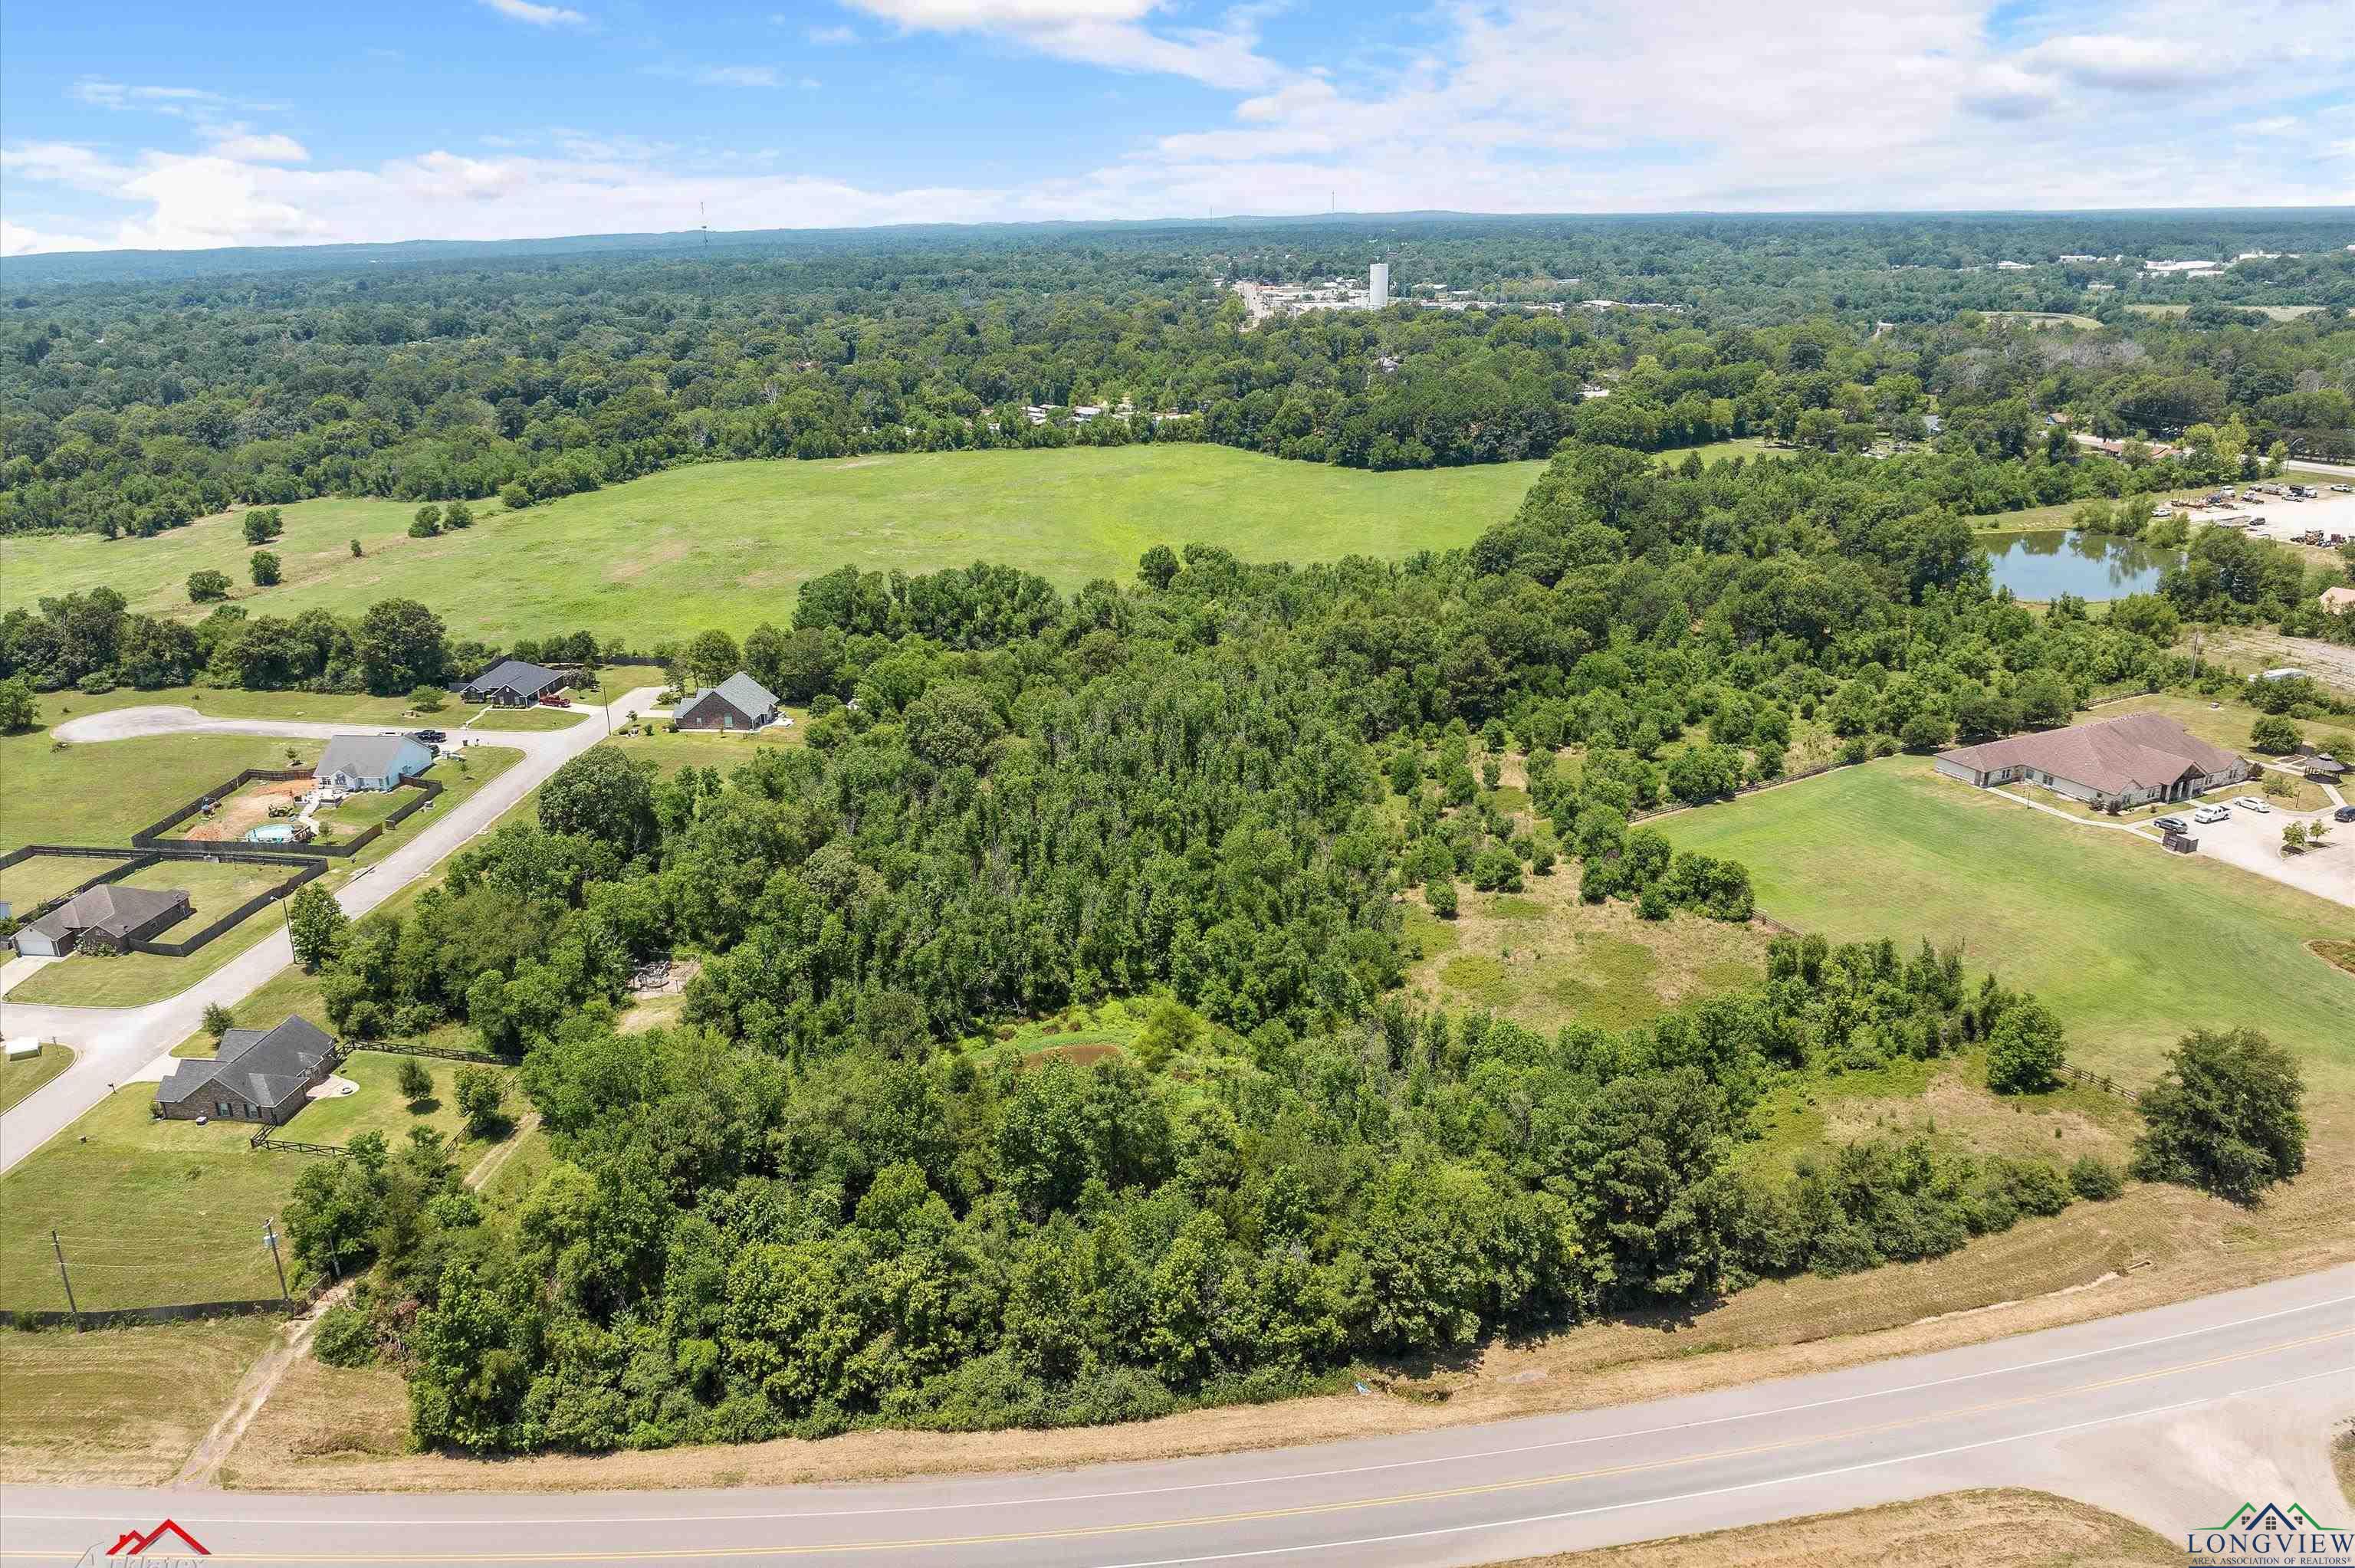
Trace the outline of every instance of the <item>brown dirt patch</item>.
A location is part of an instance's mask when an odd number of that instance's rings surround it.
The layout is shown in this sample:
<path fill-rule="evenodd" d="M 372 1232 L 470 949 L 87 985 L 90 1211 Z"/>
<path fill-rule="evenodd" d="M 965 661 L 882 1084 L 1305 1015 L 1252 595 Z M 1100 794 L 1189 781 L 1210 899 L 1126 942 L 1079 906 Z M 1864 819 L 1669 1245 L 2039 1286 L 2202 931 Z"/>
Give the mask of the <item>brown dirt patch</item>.
<path fill-rule="evenodd" d="M 181 836 L 194 842 L 226 842 L 240 840 L 247 830 L 269 821 L 269 807 L 288 800 L 300 800 L 313 787 L 311 780 L 253 781 L 219 801 L 212 816 L 191 821 Z"/>
<path fill-rule="evenodd" d="M 689 550 L 686 541 L 671 540 L 634 554 L 629 559 L 610 563 L 602 573 L 606 580 L 619 582 L 634 579 L 655 567 L 683 559 Z"/>
<path fill-rule="evenodd" d="M 2312 941 L 2306 944 L 2308 950 L 2328 963 L 2350 973 L 2355 973 L 2355 941 Z"/>
<path fill-rule="evenodd" d="M 1492 1343 L 1458 1369 L 1399 1368 L 1386 1383 L 1407 1398 L 1312 1397 L 1272 1405 L 1201 1411 L 1130 1425 L 1071 1431 L 954 1434 L 859 1432 L 831 1439 L 595 1457 L 549 1455 L 491 1463 L 402 1452 L 407 1412 L 397 1373 L 298 1366 L 231 1456 L 223 1481 L 253 1489 L 552 1490 L 798 1484 L 1135 1461 L 1286 1446 L 1468 1424 L 1686 1394 L 1949 1348 L 2165 1304 L 2331 1266 L 2355 1257 L 2355 1132 L 2345 1114 L 2325 1106 L 2316 1112 L 2310 1171 L 2261 1210 L 2246 1211 L 2180 1188 L 2137 1185 L 2112 1202 L 2075 1204 L 2062 1214 L 1981 1239 L 1949 1257 L 1831 1281 L 1809 1277 L 1766 1283 L 1693 1314 L 1591 1324 L 1522 1343 Z"/>
<path fill-rule="evenodd" d="M 2147 1564 L 2180 1564 L 2185 1557 L 2173 1542 L 2122 1516 L 2050 1494 L 2022 1489 L 1987 1489 L 1963 1492 L 1904 1503 L 1582 1552 L 1522 1560 L 1498 1568 L 1944 1568 L 1962 1563 L 1979 1568 L 2131 1568 Z"/>

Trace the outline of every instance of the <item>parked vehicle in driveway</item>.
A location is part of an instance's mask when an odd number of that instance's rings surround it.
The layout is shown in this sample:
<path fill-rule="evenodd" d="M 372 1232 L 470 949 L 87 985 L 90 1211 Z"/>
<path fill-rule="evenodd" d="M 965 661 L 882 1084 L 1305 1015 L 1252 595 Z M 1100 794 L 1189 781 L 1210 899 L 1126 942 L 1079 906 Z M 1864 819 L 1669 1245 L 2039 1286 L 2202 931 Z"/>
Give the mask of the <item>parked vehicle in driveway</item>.
<path fill-rule="evenodd" d="M 2182 832 L 2186 831 L 2186 823 L 2181 818 L 2169 815 L 2155 819 L 2153 825 L 2163 831 L 2172 832 Z"/>
<path fill-rule="evenodd" d="M 2233 799 L 2231 803 L 2233 807 L 2260 813 L 2267 813 L 2271 810 L 2268 803 L 2258 798 L 2251 796 L 2243 796 Z"/>
<path fill-rule="evenodd" d="M 447 740 L 446 732 L 436 728 L 426 728 L 413 733 L 413 738 L 430 745 L 438 745 Z"/>
<path fill-rule="evenodd" d="M 2224 806 L 2217 804 L 2201 805 L 2193 814 L 2193 822 L 2206 824 L 2223 821 L 2229 818 L 2230 812 Z"/>
<path fill-rule="evenodd" d="M 2355 804 L 2339 807 L 2333 813 L 2333 821 L 2339 823 L 2355 822 Z"/>
<path fill-rule="evenodd" d="M 568 708 L 572 705 L 570 698 L 560 694 L 551 694 L 538 698 L 539 705 L 561 708 Z"/>

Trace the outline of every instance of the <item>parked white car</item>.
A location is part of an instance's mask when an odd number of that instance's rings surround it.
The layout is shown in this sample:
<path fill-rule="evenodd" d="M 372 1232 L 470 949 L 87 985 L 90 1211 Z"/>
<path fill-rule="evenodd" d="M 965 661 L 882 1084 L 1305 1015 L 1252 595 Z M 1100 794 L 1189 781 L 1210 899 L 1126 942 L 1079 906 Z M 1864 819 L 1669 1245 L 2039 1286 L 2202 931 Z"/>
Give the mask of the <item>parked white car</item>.
<path fill-rule="evenodd" d="M 2261 799 L 2251 796 L 2243 796 L 2233 799 L 2230 803 L 2234 807 L 2259 813 L 2269 813 L 2270 806 Z"/>
<path fill-rule="evenodd" d="M 2210 803 L 2200 807 L 2193 812 L 2192 821 L 2198 824 L 2206 824 L 2228 820 L 2230 812 L 2224 805 Z"/>

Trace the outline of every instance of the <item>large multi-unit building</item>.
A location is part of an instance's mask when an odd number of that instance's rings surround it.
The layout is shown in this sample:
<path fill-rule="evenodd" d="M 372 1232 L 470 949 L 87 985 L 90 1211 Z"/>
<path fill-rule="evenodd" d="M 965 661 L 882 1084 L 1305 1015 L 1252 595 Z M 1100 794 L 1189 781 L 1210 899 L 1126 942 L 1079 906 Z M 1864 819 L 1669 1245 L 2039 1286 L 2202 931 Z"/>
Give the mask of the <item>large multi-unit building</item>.
<path fill-rule="evenodd" d="M 1390 302 L 1390 269 L 1388 263 L 1372 263 L 1369 269 L 1368 297 L 1368 309 L 1378 311 L 1386 308 Z"/>

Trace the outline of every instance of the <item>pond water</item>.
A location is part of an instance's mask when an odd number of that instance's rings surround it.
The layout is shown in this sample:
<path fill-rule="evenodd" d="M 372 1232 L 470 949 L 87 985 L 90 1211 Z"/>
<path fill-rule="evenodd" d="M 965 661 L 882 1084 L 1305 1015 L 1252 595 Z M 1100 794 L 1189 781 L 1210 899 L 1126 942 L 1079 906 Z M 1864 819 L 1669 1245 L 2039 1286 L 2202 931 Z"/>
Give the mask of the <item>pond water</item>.
<path fill-rule="evenodd" d="M 1979 546 L 1988 560 L 1992 583 L 2024 600 L 2051 601 L 2066 592 L 2089 600 L 2111 599 L 2157 589 L 2163 571 L 2180 558 L 2176 551 L 2153 548 L 2135 540 L 2073 530 L 2051 530 L 2002 535 Z"/>

